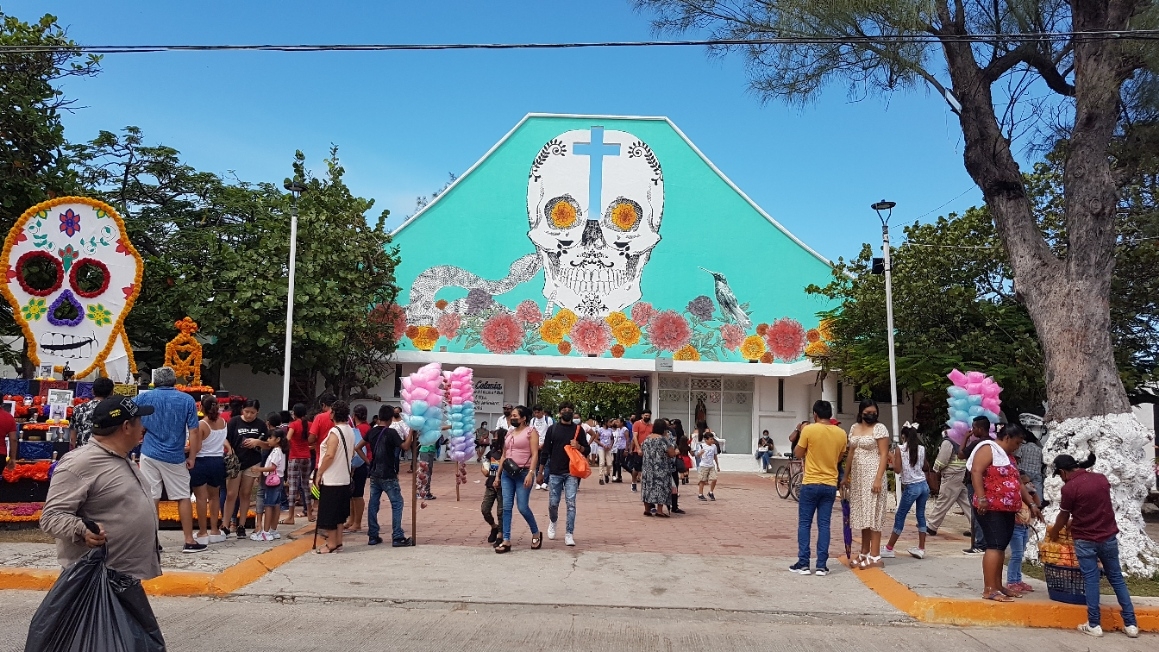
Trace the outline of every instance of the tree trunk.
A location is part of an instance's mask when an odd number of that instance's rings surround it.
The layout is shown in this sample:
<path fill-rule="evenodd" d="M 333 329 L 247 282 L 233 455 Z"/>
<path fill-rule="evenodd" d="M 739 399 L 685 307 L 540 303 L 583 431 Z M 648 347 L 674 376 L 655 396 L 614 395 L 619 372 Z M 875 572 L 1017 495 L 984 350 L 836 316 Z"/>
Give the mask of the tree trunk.
<path fill-rule="evenodd" d="M 1118 43 L 1075 39 L 1075 116 L 1064 177 L 1065 209 L 1068 249 L 1061 259 L 1050 250 L 1039 227 L 1018 166 L 996 120 L 991 85 L 995 81 L 978 65 L 971 45 L 953 37 L 942 41 L 954 91 L 961 104 L 960 121 L 965 139 L 965 167 L 983 193 L 1011 262 L 1017 296 L 1027 307 L 1044 352 L 1048 439 L 1044 447 L 1044 461 L 1049 465 L 1056 455 L 1067 453 L 1082 461 L 1092 452 L 1099 458 L 1094 470 L 1107 476 L 1111 484 L 1123 565 L 1129 574 L 1150 576 L 1159 570 L 1159 548 L 1145 534 L 1141 506 L 1155 482 L 1150 434 L 1133 415 L 1115 363 L 1110 335 L 1109 295 L 1114 261 L 1116 190 L 1110 167 L 1109 146 L 1117 121 L 1120 90 L 1125 77 Z M 1129 2 L 1089 2 L 1072 3 L 1074 31 L 1124 29 L 1130 14 Z M 1045 487 L 1048 523 L 1057 515 L 1062 482 L 1049 475 Z M 951 21 L 945 4 L 941 4 L 944 37 L 964 36 L 966 23 Z M 1037 549 L 1030 549 L 1027 557 L 1036 558 Z"/>

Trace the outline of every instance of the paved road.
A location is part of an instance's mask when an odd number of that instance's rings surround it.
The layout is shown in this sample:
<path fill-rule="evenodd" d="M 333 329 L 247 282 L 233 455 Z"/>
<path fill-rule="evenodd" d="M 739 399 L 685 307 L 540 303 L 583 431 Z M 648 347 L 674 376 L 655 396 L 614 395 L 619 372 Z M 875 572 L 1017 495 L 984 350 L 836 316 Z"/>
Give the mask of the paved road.
<path fill-rule="evenodd" d="M 1119 633 L 1096 642 L 1081 634 L 1051 630 L 971 629 L 932 627 L 903 624 L 864 625 L 812 622 L 797 616 L 685 610 L 605 609 L 590 607 L 441 605 L 422 608 L 404 608 L 381 603 L 361 601 L 323 602 L 278 602 L 267 599 L 212 600 L 196 598 L 169 598 L 152 600 L 171 652 L 247 649 L 286 649 L 294 652 L 379 649 L 402 649 L 418 652 L 497 652 L 549 650 L 606 652 L 620 650 L 643 652 L 678 650 L 744 652 L 778 650 L 821 650 L 869 652 L 922 647 L 920 641 L 937 640 L 938 649 L 973 650 L 1049 649 L 1053 652 L 1095 649 L 1112 651 L 1155 649 L 1157 637 L 1149 634 L 1133 642 Z M 3 593 L 5 608 L 0 611 L 0 652 L 22 650 L 28 623 L 43 593 L 8 591 Z"/>

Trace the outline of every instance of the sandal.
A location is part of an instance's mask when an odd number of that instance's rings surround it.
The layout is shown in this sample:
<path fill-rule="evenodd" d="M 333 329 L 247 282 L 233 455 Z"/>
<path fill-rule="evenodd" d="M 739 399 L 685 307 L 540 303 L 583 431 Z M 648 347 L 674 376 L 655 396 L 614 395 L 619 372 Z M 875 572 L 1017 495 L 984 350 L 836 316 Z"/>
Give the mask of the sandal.
<path fill-rule="evenodd" d="M 650 517 L 655 516 L 653 512 L 649 510 L 647 510 L 642 514 L 646 517 Z"/>
<path fill-rule="evenodd" d="M 864 553 L 859 553 L 857 559 L 855 563 L 852 567 L 862 570 L 868 569 L 867 555 Z"/>
<path fill-rule="evenodd" d="M 316 549 L 315 552 L 317 554 L 335 554 L 341 550 L 341 546 L 334 548 L 332 548 L 327 544 L 320 548 Z"/>
<path fill-rule="evenodd" d="M 1014 602 L 1014 599 L 1006 595 L 1000 590 L 995 590 L 983 595 L 983 599 L 992 601 L 1005 603 Z"/>
<path fill-rule="evenodd" d="M 503 554 L 511 551 L 511 545 L 508 543 L 504 543 L 502 542 L 496 545 L 494 549 L 497 554 Z"/>
<path fill-rule="evenodd" d="M 669 518 L 671 516 L 670 512 L 659 510 L 655 513 L 657 517 Z"/>
<path fill-rule="evenodd" d="M 879 567 L 884 567 L 881 556 L 877 556 L 867 555 L 866 560 L 867 564 L 864 568 Z"/>
<path fill-rule="evenodd" d="M 540 549 L 542 542 L 543 537 L 542 533 L 536 533 L 532 538 L 531 549 Z"/>

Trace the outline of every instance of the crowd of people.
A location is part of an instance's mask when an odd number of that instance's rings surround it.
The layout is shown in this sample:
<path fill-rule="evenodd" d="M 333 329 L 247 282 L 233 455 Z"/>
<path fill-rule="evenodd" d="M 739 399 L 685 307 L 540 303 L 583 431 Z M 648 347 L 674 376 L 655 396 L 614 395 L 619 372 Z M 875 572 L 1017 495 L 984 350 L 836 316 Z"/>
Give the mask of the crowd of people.
<path fill-rule="evenodd" d="M 849 559 L 850 568 L 863 570 L 884 565 L 883 558 L 892 558 L 911 508 L 916 511 L 918 542 L 906 552 L 917 559 L 924 559 L 927 536 L 935 536 L 950 508 L 958 504 L 971 519 L 970 546 L 964 553 L 982 556 L 983 599 L 1010 603 L 1035 589 L 1022 579 L 1021 568 L 1030 528 L 1042 520 L 1043 457 L 1037 438 L 1018 423 L 992 424 L 984 415 L 974 419 L 970 433 L 960 445 L 945 432 L 931 467 L 917 424 L 904 423 L 898 446 L 891 446 L 889 432 L 879 421 L 879 406 L 872 400 L 863 400 L 848 434 L 832 422 L 832 405 L 822 400 L 813 405 L 813 423 L 801 425 L 794 433 L 794 456 L 803 460 L 803 476 L 799 494 L 798 559 L 788 570 L 797 574 L 827 576 L 832 511 L 839 492 L 852 534 L 860 532 L 860 551 Z M 1057 521 L 1047 529 L 1047 539 L 1058 540 L 1064 527 L 1069 529 L 1085 584 L 1088 621 L 1078 628 L 1085 633 L 1102 637 L 1099 601 L 1100 568 L 1115 591 L 1128 637 L 1137 637 L 1139 629 L 1118 556 L 1117 531 L 1107 477 L 1087 470 L 1095 464 L 1094 454 L 1081 464 L 1069 455 L 1058 455 L 1050 465 L 1064 482 Z M 886 471 L 893 468 L 900 496 L 888 542 L 881 547 L 881 533 L 886 524 Z M 927 472 L 932 469 L 941 483 L 931 519 L 927 520 L 926 507 L 931 491 Z M 816 566 L 810 567 L 810 537 L 814 517 L 817 521 Z M 1003 583 L 1003 565 L 1008 575 Z"/>

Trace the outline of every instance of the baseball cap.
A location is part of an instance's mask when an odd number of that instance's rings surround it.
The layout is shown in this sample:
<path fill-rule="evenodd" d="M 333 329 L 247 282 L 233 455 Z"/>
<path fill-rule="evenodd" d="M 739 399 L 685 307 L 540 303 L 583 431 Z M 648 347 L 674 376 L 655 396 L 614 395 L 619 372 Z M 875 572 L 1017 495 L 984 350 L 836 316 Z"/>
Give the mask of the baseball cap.
<path fill-rule="evenodd" d="M 143 405 L 138 405 L 128 396 L 114 396 L 102 400 L 93 411 L 92 422 L 94 428 L 106 428 L 116 426 L 137 417 L 153 414 L 154 410 L 153 406 Z"/>
<path fill-rule="evenodd" d="M 509 403 L 505 403 L 503 406 L 503 409 L 513 409 L 513 405 Z"/>

